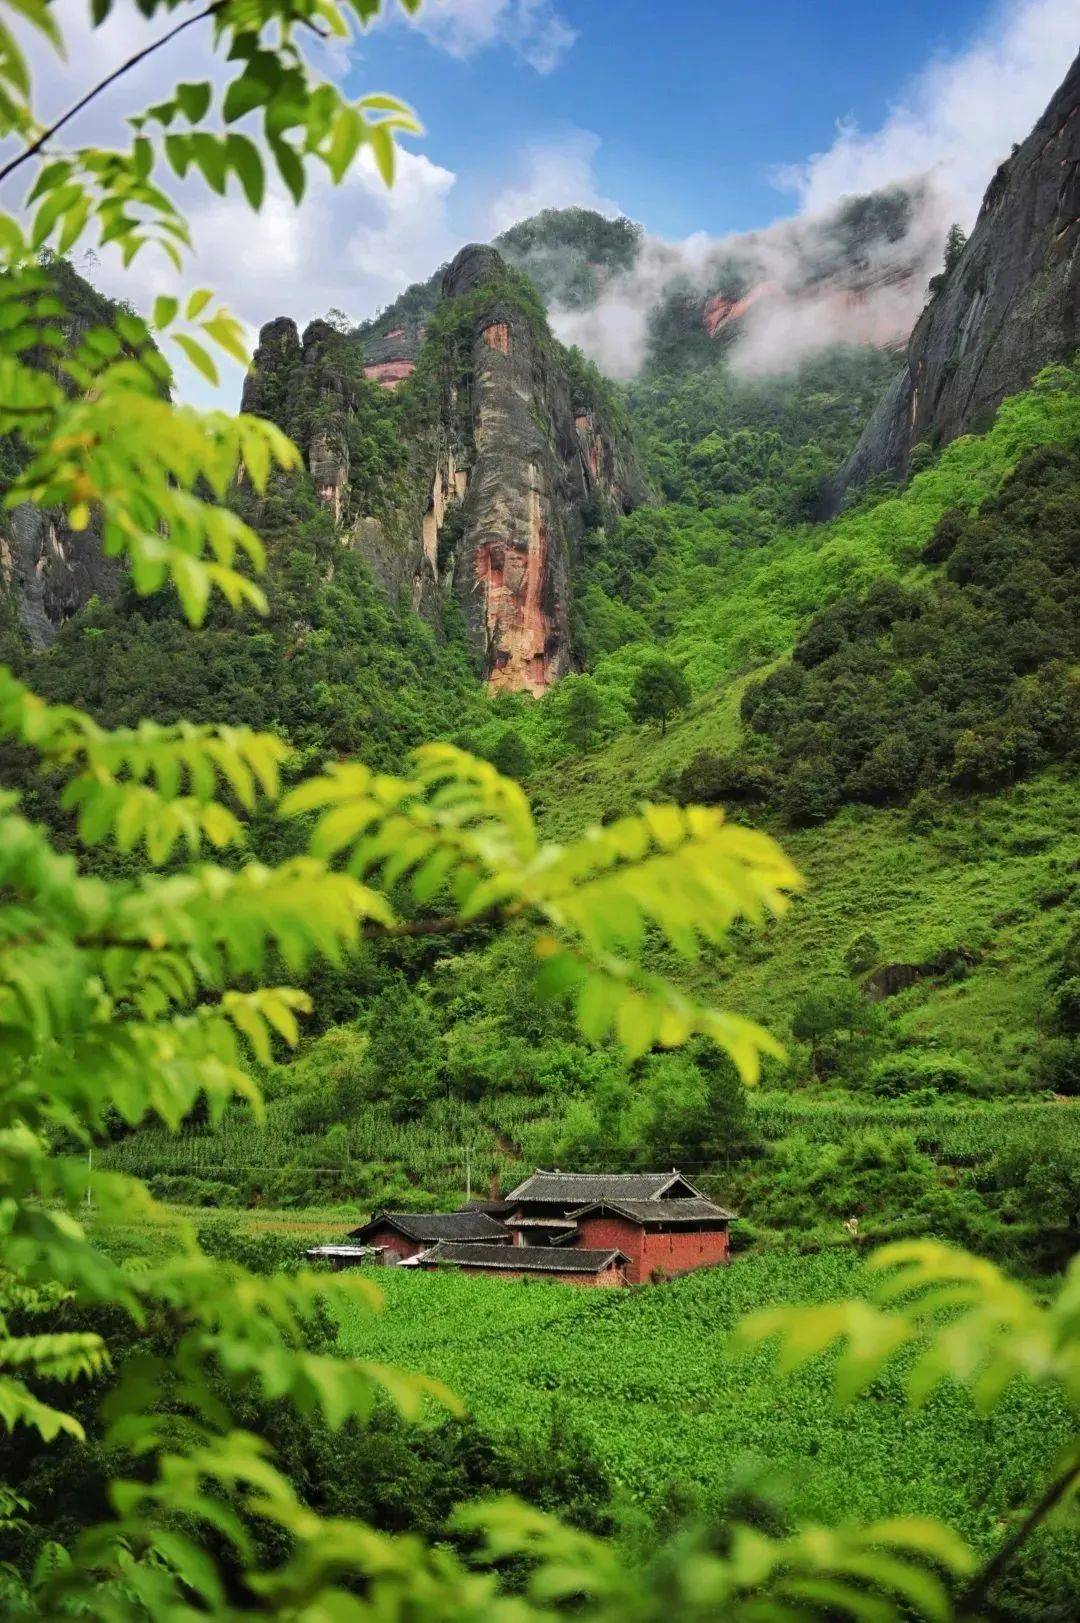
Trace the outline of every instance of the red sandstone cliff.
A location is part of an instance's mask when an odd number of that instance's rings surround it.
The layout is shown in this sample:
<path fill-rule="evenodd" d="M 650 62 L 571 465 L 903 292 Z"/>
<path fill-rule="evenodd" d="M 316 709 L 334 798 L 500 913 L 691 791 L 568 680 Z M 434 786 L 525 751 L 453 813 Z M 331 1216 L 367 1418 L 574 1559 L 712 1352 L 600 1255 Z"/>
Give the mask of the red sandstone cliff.
<path fill-rule="evenodd" d="M 570 628 L 571 563 L 590 509 L 598 503 L 624 511 L 649 498 L 633 449 L 597 385 L 570 364 L 533 296 L 491 247 L 464 248 L 444 274 L 439 298 L 444 320 L 431 315 L 432 288 L 424 314 L 403 322 L 384 315 L 379 331 L 340 332 L 326 322 L 313 322 L 301 337 L 286 317 L 265 326 L 244 391 L 244 407 L 272 417 L 300 442 L 315 493 L 338 525 L 342 542 L 360 552 L 388 593 L 439 626 L 450 593 L 460 604 L 479 667 L 492 688 L 541 692 L 572 667 Z M 350 426 L 363 386 L 359 375 L 396 389 L 420 367 L 424 376 L 406 390 L 394 427 L 405 439 L 411 472 L 391 505 L 364 489 L 363 477 L 350 467 Z"/>
<path fill-rule="evenodd" d="M 595 497 L 626 511 L 648 497 L 631 449 L 597 411 L 574 399 L 566 365 L 544 322 L 516 295 L 500 255 L 490 247 L 473 245 L 462 250 L 444 275 L 443 298 L 468 300 L 475 311 L 464 361 L 468 381 L 467 400 L 459 393 L 455 405 L 467 466 L 459 465 L 462 532 L 457 547 L 453 585 L 490 686 L 497 689 L 525 690 L 538 694 L 573 666 L 569 622 L 571 558 L 583 532 L 586 507 Z"/>

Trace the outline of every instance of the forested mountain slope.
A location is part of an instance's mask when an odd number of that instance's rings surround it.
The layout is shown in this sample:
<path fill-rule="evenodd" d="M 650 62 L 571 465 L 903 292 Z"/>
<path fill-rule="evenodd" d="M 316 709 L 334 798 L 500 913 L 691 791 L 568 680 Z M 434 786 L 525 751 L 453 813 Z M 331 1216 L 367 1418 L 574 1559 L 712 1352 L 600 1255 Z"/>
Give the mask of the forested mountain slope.
<path fill-rule="evenodd" d="M 589 677 L 568 679 L 544 702 L 502 696 L 478 730 L 508 728 L 522 740 L 562 739 L 559 766 L 527 784 L 541 820 L 557 836 L 629 811 L 644 797 L 712 801 L 779 834 L 809 882 L 789 917 L 760 937 L 739 934 L 688 974 L 662 953 L 655 966 L 774 1030 L 788 1046 L 790 1067 L 773 1066 L 754 1100 L 706 1049 L 625 1064 L 609 1044 L 582 1045 L 558 1006 L 536 1000 L 528 958 L 513 940 L 488 945 L 482 933 L 364 954 L 345 981 L 321 989 L 334 1025 L 270 1080 L 272 1130 L 266 1139 L 235 1113 L 222 1133 L 198 1128 L 180 1143 L 138 1134 L 111 1153 L 153 1175 L 161 1192 L 209 1200 L 304 1200 L 358 1189 L 369 1201 L 439 1199 L 460 1188 L 467 1143 L 474 1178 L 538 1161 L 603 1166 L 684 1161 L 766 1232 L 797 1224 L 807 1243 L 832 1242 L 853 1214 L 869 1235 L 932 1231 L 1035 1266 L 1055 1266 L 1076 1244 L 1080 1059 L 1074 989 L 1079 970 L 1075 705 L 1066 705 L 1075 662 L 1080 379 L 1061 368 L 1004 406 L 988 435 L 958 441 L 904 490 L 821 527 L 799 526 L 748 548 L 712 534 L 713 556 L 693 564 L 693 549 L 710 529 L 704 511 L 673 508 L 616 520 L 608 542 L 641 523 L 667 523 L 676 565 L 659 552 L 639 574 L 667 640 L 638 644 L 636 658 L 700 647 L 696 698 L 668 727 L 626 721 L 611 742 L 570 746 L 552 718 L 567 717 L 565 694 L 617 680 L 619 649 Z M 885 719 L 891 737 L 904 738 L 874 681 L 907 696 L 901 713 L 920 725 L 919 683 L 937 680 L 939 721 L 925 779 L 847 787 L 832 805 L 812 796 L 805 773 L 755 720 L 746 696 L 798 668 L 816 682 L 824 669 L 849 697 L 826 773 L 855 739 Z M 791 658 L 837 623 L 848 635 L 839 648 L 873 653 L 876 681 Z M 1015 706 L 1035 704 L 1046 725 L 1019 755 L 992 746 L 1020 736 Z M 1000 560 L 1000 592 L 954 566 L 958 557 Z M 995 687 L 973 663 L 990 643 L 1005 660 Z M 923 639 L 912 649 L 894 639 L 897 602 Z M 985 781 L 972 781 L 965 732 L 982 740 Z"/>

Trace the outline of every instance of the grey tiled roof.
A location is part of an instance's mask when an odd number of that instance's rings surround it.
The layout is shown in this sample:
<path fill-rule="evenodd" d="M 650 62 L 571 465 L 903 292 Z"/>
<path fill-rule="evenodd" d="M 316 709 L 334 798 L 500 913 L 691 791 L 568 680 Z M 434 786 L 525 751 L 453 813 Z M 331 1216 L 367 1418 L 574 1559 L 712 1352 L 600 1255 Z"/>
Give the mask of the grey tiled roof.
<path fill-rule="evenodd" d="M 473 1209 L 448 1213 L 377 1212 L 369 1222 L 350 1232 L 349 1239 L 366 1240 L 384 1224 L 389 1224 L 408 1238 L 428 1245 L 443 1240 L 495 1243 L 507 1241 L 509 1237 L 504 1225 L 482 1212 Z"/>
<path fill-rule="evenodd" d="M 576 1174 L 538 1170 L 508 1194 L 508 1200 L 583 1204 L 605 1198 L 626 1198 L 636 1200 L 654 1200 L 660 1198 L 662 1191 L 676 1181 L 689 1182 L 675 1171 L 653 1173 Z"/>
<path fill-rule="evenodd" d="M 688 1225 L 711 1220 L 718 1223 L 732 1219 L 736 1215 L 703 1197 L 662 1200 L 651 1199 L 641 1200 L 606 1197 L 569 1213 L 571 1219 L 578 1220 L 588 1213 L 603 1209 L 626 1217 L 633 1222 Z"/>
<path fill-rule="evenodd" d="M 617 1250 L 516 1246 L 501 1248 L 483 1245 L 440 1242 L 423 1254 L 422 1261 L 450 1263 L 526 1272 L 593 1273 L 601 1271 L 611 1263 L 629 1260 Z"/>

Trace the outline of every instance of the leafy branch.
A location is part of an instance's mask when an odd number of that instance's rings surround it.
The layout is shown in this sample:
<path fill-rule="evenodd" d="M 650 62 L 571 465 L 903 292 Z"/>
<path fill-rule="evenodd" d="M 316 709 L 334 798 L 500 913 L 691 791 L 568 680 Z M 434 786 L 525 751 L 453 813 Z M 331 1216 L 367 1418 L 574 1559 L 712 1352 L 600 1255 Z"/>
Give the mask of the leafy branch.
<path fill-rule="evenodd" d="M 212 17 L 228 4 L 228 0 L 214 0 L 204 10 L 186 18 L 158 39 L 131 55 L 90 89 L 21 151 L 0 168 L 0 184 L 33 157 L 63 128 L 98 97 L 142 62 L 166 46 L 187 29 Z"/>

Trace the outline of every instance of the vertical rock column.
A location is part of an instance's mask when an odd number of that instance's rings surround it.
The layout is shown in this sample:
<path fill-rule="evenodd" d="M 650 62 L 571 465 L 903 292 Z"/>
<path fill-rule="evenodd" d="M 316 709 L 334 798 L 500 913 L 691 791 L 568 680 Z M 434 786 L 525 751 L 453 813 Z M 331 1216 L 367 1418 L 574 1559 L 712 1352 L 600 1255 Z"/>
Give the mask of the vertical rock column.
<path fill-rule="evenodd" d="M 462 250 L 445 275 L 444 295 L 453 299 L 492 282 L 492 300 L 481 309 L 473 341 L 471 419 L 474 458 L 468 486 L 466 535 L 454 584 L 491 687 L 540 693 L 571 667 L 569 632 L 569 542 L 565 525 L 565 471 L 555 457 L 551 437 L 561 414 L 573 436 L 568 403 L 553 382 L 543 344 L 520 309 L 498 291 L 503 264 L 493 249 L 475 246 Z"/>

